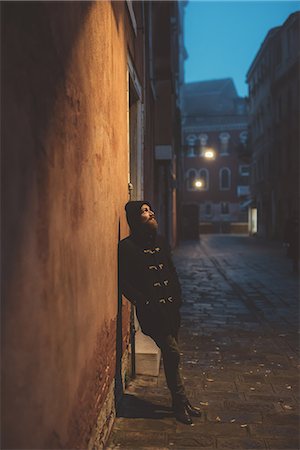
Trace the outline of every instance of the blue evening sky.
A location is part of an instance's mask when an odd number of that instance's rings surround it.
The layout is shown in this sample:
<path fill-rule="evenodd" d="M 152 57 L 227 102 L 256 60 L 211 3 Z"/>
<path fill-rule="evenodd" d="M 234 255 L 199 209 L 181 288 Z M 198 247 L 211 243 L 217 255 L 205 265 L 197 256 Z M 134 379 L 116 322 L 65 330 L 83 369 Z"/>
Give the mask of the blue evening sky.
<path fill-rule="evenodd" d="M 222 78 L 233 78 L 239 95 L 246 96 L 248 91 L 245 81 L 247 71 L 267 33 L 271 28 L 281 25 L 291 13 L 300 10 L 300 1 L 246 1 L 242 0 L 232 1 L 216 1 L 190 0 L 185 9 L 185 45 L 188 55 L 185 65 L 185 82 L 199 81 Z"/>

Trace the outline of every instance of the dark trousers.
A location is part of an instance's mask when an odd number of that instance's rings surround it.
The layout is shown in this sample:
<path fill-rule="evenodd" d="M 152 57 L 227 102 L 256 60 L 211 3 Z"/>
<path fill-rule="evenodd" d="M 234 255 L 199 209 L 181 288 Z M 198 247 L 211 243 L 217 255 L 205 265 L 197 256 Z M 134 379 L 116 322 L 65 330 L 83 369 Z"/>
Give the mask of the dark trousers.
<path fill-rule="evenodd" d="M 170 334 L 165 336 L 151 336 L 161 350 L 162 356 L 163 358 L 164 368 L 167 385 L 171 393 L 173 406 L 184 403 L 188 400 L 187 399 L 182 381 L 179 370 L 180 354 L 178 343 L 178 337 L 174 335 Z"/>

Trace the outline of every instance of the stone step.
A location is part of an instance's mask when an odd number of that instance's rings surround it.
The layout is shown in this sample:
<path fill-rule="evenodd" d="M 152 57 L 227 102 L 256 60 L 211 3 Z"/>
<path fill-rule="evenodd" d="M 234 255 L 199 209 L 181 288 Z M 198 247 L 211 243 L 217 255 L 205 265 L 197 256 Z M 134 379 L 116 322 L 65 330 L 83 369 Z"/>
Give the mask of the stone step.
<path fill-rule="evenodd" d="M 145 335 L 139 329 L 135 335 L 135 342 L 136 374 L 145 375 L 158 376 L 159 372 L 161 352 L 155 343 L 150 337 Z"/>

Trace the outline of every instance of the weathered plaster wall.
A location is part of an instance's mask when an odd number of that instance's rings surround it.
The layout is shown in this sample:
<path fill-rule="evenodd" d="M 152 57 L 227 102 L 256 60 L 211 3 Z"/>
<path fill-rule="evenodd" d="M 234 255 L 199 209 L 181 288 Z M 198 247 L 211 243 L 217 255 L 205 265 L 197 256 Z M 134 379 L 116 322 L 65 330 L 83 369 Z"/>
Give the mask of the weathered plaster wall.
<path fill-rule="evenodd" d="M 5 295 L 2 304 L 2 370 L 2 448 L 34 449 L 49 448 L 86 448 L 91 431 L 113 380 L 115 365 L 117 298 L 117 245 L 121 220 L 121 238 L 127 232 L 122 208 L 127 200 L 127 166 L 128 162 L 126 108 L 126 45 L 123 28 L 125 11 L 123 1 L 113 9 L 109 1 L 94 2 L 17 2 L 2 3 L 2 76 L 3 226 Z M 126 322 L 128 318 L 128 308 L 126 304 L 123 308 Z"/>

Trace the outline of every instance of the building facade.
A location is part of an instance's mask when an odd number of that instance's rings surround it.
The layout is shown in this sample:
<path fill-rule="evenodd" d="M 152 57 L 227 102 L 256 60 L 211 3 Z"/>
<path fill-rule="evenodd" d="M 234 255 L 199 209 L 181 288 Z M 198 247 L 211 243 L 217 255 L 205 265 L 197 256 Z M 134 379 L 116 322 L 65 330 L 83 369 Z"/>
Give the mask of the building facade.
<path fill-rule="evenodd" d="M 176 2 L 134 2 L 126 1 L 72 2 L 1 2 L 2 184 L 2 237 L 3 247 L 1 320 L 2 324 L 2 373 L 1 448 L 10 449 L 102 448 L 112 425 L 125 380 L 130 374 L 128 355 L 130 347 L 130 306 L 120 295 L 118 284 L 117 242 L 128 234 L 124 205 L 128 200 L 146 197 L 157 207 L 171 243 L 176 241 L 176 228 L 169 224 L 176 223 L 176 150 L 179 146 L 174 130 L 178 117 L 175 71 L 177 50 L 176 41 L 179 10 Z M 162 166 L 170 176 L 157 188 L 157 181 L 161 176 Z M 156 146 L 168 146 L 167 156 L 156 151 Z"/>
<path fill-rule="evenodd" d="M 183 175 L 182 194 L 183 236 L 197 237 L 200 222 L 200 232 L 224 233 L 246 231 L 247 227 L 247 211 L 242 205 L 250 196 L 249 183 L 250 170 L 249 161 L 249 156 L 246 151 L 247 137 L 247 109 L 245 99 L 239 98 L 232 79 L 222 79 L 184 84 L 183 88 L 182 125 L 182 159 Z"/>
<path fill-rule="evenodd" d="M 290 15 L 282 26 L 271 29 L 264 40 L 247 73 L 247 80 L 249 87 L 249 105 L 250 111 L 249 134 L 249 144 L 252 152 L 251 173 L 251 190 L 253 194 L 254 206 L 257 210 L 257 232 L 259 236 L 268 238 L 283 239 L 286 221 L 294 214 L 299 214 L 299 102 L 300 66 L 299 31 L 300 13 L 296 12 Z"/>

